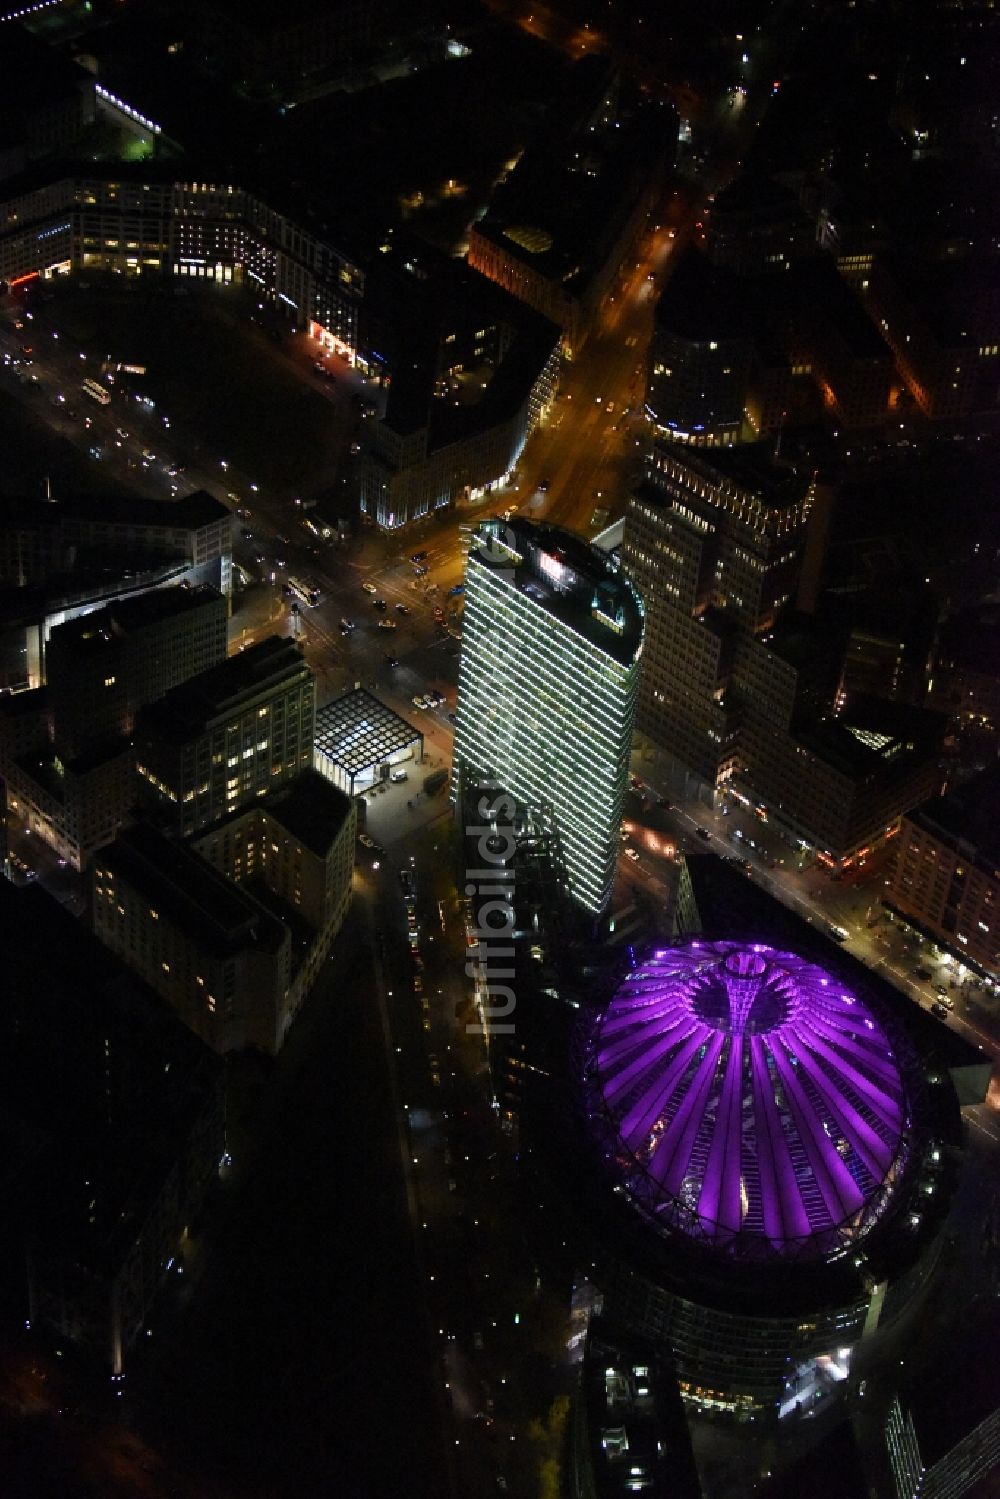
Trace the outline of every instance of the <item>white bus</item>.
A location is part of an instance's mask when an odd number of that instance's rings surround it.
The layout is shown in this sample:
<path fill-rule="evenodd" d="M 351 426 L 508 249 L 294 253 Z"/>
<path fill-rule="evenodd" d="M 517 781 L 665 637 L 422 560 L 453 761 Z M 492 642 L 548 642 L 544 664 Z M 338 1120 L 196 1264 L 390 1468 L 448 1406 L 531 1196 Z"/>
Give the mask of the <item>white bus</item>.
<path fill-rule="evenodd" d="M 317 606 L 321 600 L 321 588 L 312 580 L 289 576 L 286 583 L 286 587 L 289 593 L 301 602 L 313 607 Z"/>
<path fill-rule="evenodd" d="M 96 381 L 89 378 L 83 381 L 81 387 L 82 392 L 100 404 L 106 406 L 111 403 L 111 395 Z"/>

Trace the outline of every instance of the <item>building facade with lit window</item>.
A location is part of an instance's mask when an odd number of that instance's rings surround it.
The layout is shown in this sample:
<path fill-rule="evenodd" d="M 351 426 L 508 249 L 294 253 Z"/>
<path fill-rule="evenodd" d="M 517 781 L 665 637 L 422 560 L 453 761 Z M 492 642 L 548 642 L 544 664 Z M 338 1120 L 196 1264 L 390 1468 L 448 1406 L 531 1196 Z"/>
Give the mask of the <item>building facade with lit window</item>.
<path fill-rule="evenodd" d="M 352 359 L 358 354 L 358 317 L 366 276 L 356 261 L 290 215 L 232 182 L 173 180 L 147 164 L 137 168 L 118 164 L 107 172 L 76 176 L 41 174 L 10 182 L 0 204 L 0 279 L 13 286 L 79 270 L 113 271 L 129 276 L 154 274 L 245 285 L 284 312 L 295 327 L 308 327 L 314 338 Z"/>
<path fill-rule="evenodd" d="M 95 586 L 95 596 L 104 602 L 113 597 L 107 583 L 107 574 L 117 562 L 133 578 L 137 566 L 173 563 L 177 566 L 176 580 L 192 586 L 206 584 L 228 597 L 231 593 L 234 517 L 227 507 L 203 490 L 170 502 L 135 496 L 76 495 L 58 499 L 54 504 L 39 500 L 11 499 L 0 519 L 0 583 L 17 588 L 80 576 L 82 592 L 89 568 L 104 575 Z M 125 593 L 130 585 L 123 578 L 120 592 Z"/>
<path fill-rule="evenodd" d="M 1000 775 L 990 769 L 942 797 L 923 803 L 903 818 L 889 887 L 885 898 L 892 907 L 967 964 L 995 979 L 1000 979 L 1000 839 L 996 836 L 1000 814 Z"/>
<path fill-rule="evenodd" d="M 474 500 L 506 482 L 532 432 L 544 421 L 555 394 L 560 364 L 558 326 L 515 301 L 477 272 L 438 251 L 401 236 L 383 245 L 384 256 L 370 278 L 371 304 L 365 315 L 363 343 L 379 350 L 389 387 L 383 416 L 375 424 L 369 448 L 358 461 L 361 514 L 382 529 L 393 530 L 440 509 Z"/>
<path fill-rule="evenodd" d="M 85 869 L 97 848 L 110 841 L 128 818 L 134 792 L 128 738 L 140 708 L 180 683 L 226 659 L 227 600 L 208 587 L 198 589 L 166 588 L 92 612 L 54 629 L 50 640 L 50 683 L 14 696 L 19 711 L 5 715 L 0 731 L 0 772 L 6 785 L 8 814 L 50 845 L 72 868 Z"/>
<path fill-rule="evenodd" d="M 126 739 L 103 740 L 75 757 L 65 759 L 51 741 L 22 754 L 9 765 L 6 777 L 8 819 L 19 821 L 75 870 L 85 870 L 96 852 L 115 837 L 119 829 L 128 821 L 134 797 L 131 747 Z"/>
<path fill-rule="evenodd" d="M 226 660 L 228 607 L 225 597 L 208 587 L 189 589 L 170 587 L 123 600 L 59 626 L 52 631 L 46 653 L 47 686 L 55 741 L 65 753 L 73 756 L 98 737 L 131 734 L 137 711 L 181 683 Z"/>
<path fill-rule="evenodd" d="M 898 836 L 901 816 L 940 790 L 944 719 L 919 708 L 853 695 L 838 714 L 829 713 L 800 723 L 759 712 L 746 716 L 741 732 L 741 752 L 733 791 L 798 841 L 815 849 L 822 860 L 834 865 L 851 865 Z"/>
<path fill-rule="evenodd" d="M 279 1023 L 277 1045 L 281 1042 L 328 956 L 351 906 L 357 824 L 357 803 L 316 771 L 306 771 L 253 807 L 235 814 L 191 841 L 191 848 L 226 878 L 261 897 L 266 890 L 272 913 L 289 922 L 292 933 L 292 967 L 288 998 Z"/>
<path fill-rule="evenodd" d="M 658 302 L 648 357 L 646 412 L 659 439 L 697 447 L 717 447 L 741 442 L 744 434 L 745 409 L 755 355 L 755 345 L 746 292 L 732 268 L 712 265 L 699 250 L 689 246 L 679 254 Z"/>
<path fill-rule="evenodd" d="M 744 641 L 768 635 L 794 598 L 815 486 L 812 479 L 775 464 L 761 447 L 696 452 L 663 444 L 653 456 L 649 479 L 631 498 L 626 514 L 622 564 L 644 601 L 647 625 L 636 726 L 660 748 L 712 788 L 725 783 L 735 769 L 744 702 L 755 695 L 742 682 L 748 657 Z M 794 680 L 774 662 L 773 694 L 794 695 Z"/>
<path fill-rule="evenodd" d="M 1000 392 L 1000 310 L 997 306 L 995 264 L 991 255 L 928 261 L 909 255 L 877 255 L 870 277 L 869 307 L 876 325 L 895 356 L 897 370 L 920 412 L 931 420 L 957 420 L 973 414 L 995 410 Z"/>
<path fill-rule="evenodd" d="M 272 1055 L 287 1029 L 292 967 L 292 933 L 250 894 L 217 872 L 194 851 L 183 847 L 148 825 L 139 824 L 125 830 L 94 860 L 92 882 L 93 931 L 98 938 L 166 1001 L 182 1021 L 216 1052 L 253 1047 Z"/>
<path fill-rule="evenodd" d="M 578 61 L 564 87 L 571 98 L 553 99 L 550 124 L 542 144 L 528 150 L 510 166 L 498 184 L 486 212 L 469 229 L 468 264 L 561 328 L 565 353 L 572 358 L 599 324 L 601 309 L 663 198 L 667 174 L 677 149 L 677 118 L 672 108 L 643 94 L 622 80 L 605 58 L 586 57 Z"/>
<path fill-rule="evenodd" d="M 501 787 L 519 804 L 537 812 L 555 837 L 567 892 L 588 914 L 601 914 L 611 896 L 620 841 L 619 831 L 627 784 L 643 637 L 643 609 L 636 593 L 604 555 L 570 532 L 517 519 L 482 523 L 475 534 L 468 559 L 455 751 L 461 789 L 470 793 L 480 780 Z"/>
<path fill-rule="evenodd" d="M 140 798 L 173 831 L 186 835 L 205 828 L 312 767 L 316 684 L 298 646 L 290 639 L 272 636 L 179 686 L 138 713 L 133 740 Z"/>

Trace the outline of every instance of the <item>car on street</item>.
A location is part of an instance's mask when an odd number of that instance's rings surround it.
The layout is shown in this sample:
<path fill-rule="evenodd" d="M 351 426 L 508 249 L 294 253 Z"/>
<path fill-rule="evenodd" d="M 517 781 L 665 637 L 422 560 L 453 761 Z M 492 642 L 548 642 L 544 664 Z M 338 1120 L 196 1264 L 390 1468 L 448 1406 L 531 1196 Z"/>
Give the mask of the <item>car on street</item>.
<path fill-rule="evenodd" d="M 543 478 L 539 480 L 537 487 L 538 490 L 544 493 L 548 492 L 551 487 L 551 481 L 547 478 Z"/>
<path fill-rule="evenodd" d="M 425 707 L 425 698 L 421 695 L 414 695 L 411 700 L 413 708 L 422 709 Z"/>
<path fill-rule="evenodd" d="M 446 702 L 446 695 L 437 689 L 432 689 L 425 696 L 436 706 Z"/>
<path fill-rule="evenodd" d="M 377 586 L 368 580 L 361 585 L 364 591 L 370 594 L 375 595 L 377 592 Z"/>
<path fill-rule="evenodd" d="M 383 660 L 387 667 L 391 669 L 397 668 L 399 664 L 398 659 L 391 655 L 387 654 L 383 654 Z"/>
<path fill-rule="evenodd" d="M 926 982 L 932 978 L 930 970 L 925 967 L 919 966 L 914 969 L 915 977 Z"/>
<path fill-rule="evenodd" d="M 374 598 L 372 602 L 375 609 L 381 612 L 387 610 L 387 603 L 385 599 L 378 598 Z"/>
<path fill-rule="evenodd" d="M 444 618 L 444 612 L 442 606 L 436 605 L 434 609 L 434 619 L 439 622 L 443 622 Z"/>
<path fill-rule="evenodd" d="M 638 850 L 632 847 L 629 847 L 624 850 L 626 857 L 630 859 L 633 862 L 638 862 L 640 857 Z"/>
<path fill-rule="evenodd" d="M 390 777 L 391 782 L 395 784 L 399 784 L 408 780 L 408 772 L 404 769 L 392 770 Z"/>
<path fill-rule="evenodd" d="M 398 628 L 396 622 L 388 619 L 379 620 L 378 626 L 379 630 L 386 631 L 393 631 Z"/>
<path fill-rule="evenodd" d="M 708 829 L 698 826 L 695 830 L 697 836 L 703 840 L 706 841 L 710 840 L 711 835 Z"/>
<path fill-rule="evenodd" d="M 381 845 L 380 845 L 368 834 L 363 832 L 358 835 L 358 840 L 361 844 L 374 852 L 379 853 L 384 851 Z"/>
<path fill-rule="evenodd" d="M 406 616 L 410 614 L 410 609 L 405 603 L 396 603 L 395 607 L 395 611 L 402 616 Z"/>
<path fill-rule="evenodd" d="M 426 550 L 422 550 L 410 555 L 410 562 L 416 564 L 423 562 L 426 558 L 428 554 Z"/>

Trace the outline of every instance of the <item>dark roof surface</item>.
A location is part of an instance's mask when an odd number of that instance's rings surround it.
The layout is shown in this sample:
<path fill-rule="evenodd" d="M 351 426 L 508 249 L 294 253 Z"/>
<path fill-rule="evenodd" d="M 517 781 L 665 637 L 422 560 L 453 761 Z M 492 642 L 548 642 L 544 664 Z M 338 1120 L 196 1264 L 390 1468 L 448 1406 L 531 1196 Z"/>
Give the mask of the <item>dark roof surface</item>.
<path fill-rule="evenodd" d="M 114 871 L 194 939 L 221 957 L 251 946 L 273 951 L 279 948 L 284 937 L 279 923 L 262 911 L 258 903 L 194 852 L 170 840 L 147 824 L 138 824 L 121 832 L 116 840 L 96 856 L 97 869 Z"/>
<path fill-rule="evenodd" d="M 300 673 L 309 674 L 300 648 L 291 638 L 274 635 L 266 638 L 170 690 L 164 697 L 142 709 L 137 725 L 175 744 L 183 743 L 201 733 L 211 719 L 241 698 L 254 695 L 272 684 Z"/>
<path fill-rule="evenodd" d="M 614 566 L 607 554 L 593 547 L 585 538 L 562 528 L 514 516 L 509 522 L 492 520 L 480 523 L 469 554 L 469 564 L 508 574 L 515 587 L 620 664 L 630 665 L 635 661 L 643 640 L 644 616 L 639 597 L 627 579 Z M 616 610 L 618 629 L 605 622 L 611 609 Z M 599 596 L 601 603 L 600 618 L 596 607 Z"/>

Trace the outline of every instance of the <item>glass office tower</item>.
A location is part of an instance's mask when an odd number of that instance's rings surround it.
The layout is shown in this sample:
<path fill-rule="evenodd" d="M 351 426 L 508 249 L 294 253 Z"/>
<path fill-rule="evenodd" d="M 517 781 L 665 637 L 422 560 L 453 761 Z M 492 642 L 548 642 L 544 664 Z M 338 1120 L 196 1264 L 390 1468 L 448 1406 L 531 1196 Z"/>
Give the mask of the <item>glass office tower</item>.
<path fill-rule="evenodd" d="M 496 783 L 521 805 L 542 815 L 555 839 L 557 855 L 569 893 L 587 911 L 598 915 L 610 900 L 619 846 L 619 831 L 626 791 L 643 635 L 643 612 L 639 597 L 607 556 L 567 531 L 517 518 L 510 522 L 490 520 L 476 528 L 468 560 L 455 746 L 455 765 L 466 788 L 479 780 Z"/>

